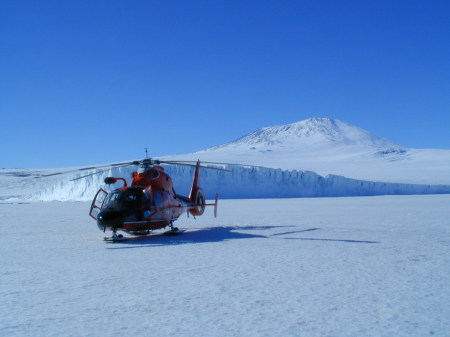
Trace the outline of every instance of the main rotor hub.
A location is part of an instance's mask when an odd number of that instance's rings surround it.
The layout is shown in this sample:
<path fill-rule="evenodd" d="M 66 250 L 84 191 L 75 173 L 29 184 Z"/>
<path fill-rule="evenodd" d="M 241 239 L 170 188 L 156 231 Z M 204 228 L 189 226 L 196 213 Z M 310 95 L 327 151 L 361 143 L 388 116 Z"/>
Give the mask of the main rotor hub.
<path fill-rule="evenodd" d="M 147 158 L 140 161 L 135 161 L 136 165 L 139 165 L 139 169 L 138 172 L 141 173 L 146 171 L 152 168 L 153 166 L 161 164 L 159 160 L 155 160 L 151 158 Z"/>

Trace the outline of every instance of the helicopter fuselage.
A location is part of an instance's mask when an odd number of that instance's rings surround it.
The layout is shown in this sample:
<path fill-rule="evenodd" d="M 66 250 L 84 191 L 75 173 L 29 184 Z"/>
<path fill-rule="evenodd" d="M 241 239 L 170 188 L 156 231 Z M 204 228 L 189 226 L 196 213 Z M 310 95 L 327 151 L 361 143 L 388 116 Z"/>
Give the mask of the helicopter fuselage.
<path fill-rule="evenodd" d="M 164 228 L 171 225 L 186 211 L 194 216 L 203 214 L 206 205 L 202 190 L 198 185 L 200 164 L 197 164 L 193 183 L 189 197 L 180 196 L 174 192 L 172 180 L 162 166 L 153 166 L 149 168 L 145 168 L 139 172 L 133 172 L 131 186 L 127 186 L 126 179 L 109 177 L 104 180 L 108 185 L 122 179 L 124 187 L 116 189 L 109 193 L 102 189 L 98 191 L 91 206 L 90 216 L 97 220 L 97 227 L 103 231 L 110 230 L 114 232 L 121 230 L 131 234 L 145 234 L 152 230 Z"/>

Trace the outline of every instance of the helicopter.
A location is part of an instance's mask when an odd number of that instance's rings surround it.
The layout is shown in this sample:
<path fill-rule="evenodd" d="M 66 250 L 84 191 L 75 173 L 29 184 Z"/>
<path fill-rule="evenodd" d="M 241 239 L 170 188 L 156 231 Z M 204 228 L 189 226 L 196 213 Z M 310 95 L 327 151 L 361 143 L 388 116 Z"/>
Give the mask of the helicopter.
<path fill-rule="evenodd" d="M 76 180 L 107 171 L 112 167 L 122 167 L 134 165 L 138 165 L 139 169 L 133 172 L 130 186 L 125 178 L 119 177 L 108 177 L 104 179 L 105 184 L 110 185 L 122 183 L 121 187 L 116 188 L 109 192 L 102 188 L 98 190 L 94 197 L 90 207 L 89 216 L 97 221 L 98 228 L 104 232 L 111 231 L 113 236 L 104 238 L 105 241 L 117 242 L 128 239 L 117 231 L 121 231 L 133 235 L 146 235 L 157 229 L 171 228 L 163 234 L 174 235 L 182 232 L 173 223 L 185 212 L 195 217 L 200 216 L 204 213 L 206 206 L 214 206 L 214 216 L 217 217 L 218 193 L 216 193 L 214 203 L 206 203 L 203 191 L 199 184 L 199 177 L 201 168 L 225 171 L 229 170 L 217 167 L 202 166 L 199 160 L 195 162 L 191 161 L 165 161 L 149 158 L 137 161 L 82 168 L 73 171 L 81 171 L 106 167 L 110 168 L 72 179 Z M 189 196 L 182 196 L 175 192 L 172 179 L 165 171 L 161 164 L 179 165 L 195 167 L 193 180 Z M 62 172 L 46 175 L 46 176 L 62 174 Z M 204 162 L 214 164 L 229 164 L 225 163 Z"/>

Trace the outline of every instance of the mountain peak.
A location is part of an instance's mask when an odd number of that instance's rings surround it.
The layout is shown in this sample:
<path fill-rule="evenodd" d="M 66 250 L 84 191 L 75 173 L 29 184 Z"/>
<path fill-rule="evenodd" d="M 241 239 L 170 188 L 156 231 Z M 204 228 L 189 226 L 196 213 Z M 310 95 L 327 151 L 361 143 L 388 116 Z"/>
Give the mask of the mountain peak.
<path fill-rule="evenodd" d="M 301 147 L 305 146 L 312 147 L 339 145 L 364 145 L 377 148 L 386 148 L 397 147 L 399 146 L 383 138 L 377 136 L 367 131 L 342 121 L 329 118 L 312 118 L 289 124 L 261 128 L 242 137 L 232 142 L 215 147 L 210 149 L 229 147 L 243 147 L 250 146 L 251 148 L 268 147 L 281 147 L 288 146 Z"/>

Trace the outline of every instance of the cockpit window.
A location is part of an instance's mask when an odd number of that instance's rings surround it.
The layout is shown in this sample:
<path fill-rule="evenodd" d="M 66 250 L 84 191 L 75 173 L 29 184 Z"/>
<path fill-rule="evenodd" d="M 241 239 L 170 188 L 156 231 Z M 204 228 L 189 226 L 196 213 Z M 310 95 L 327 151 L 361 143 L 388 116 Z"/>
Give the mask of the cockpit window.
<path fill-rule="evenodd" d="M 122 191 L 115 191 L 109 194 L 105 203 L 107 209 L 108 208 L 120 211 L 131 210 L 139 210 L 142 206 L 142 202 L 144 194 L 142 190 L 140 189 L 129 188 L 129 189 Z"/>

